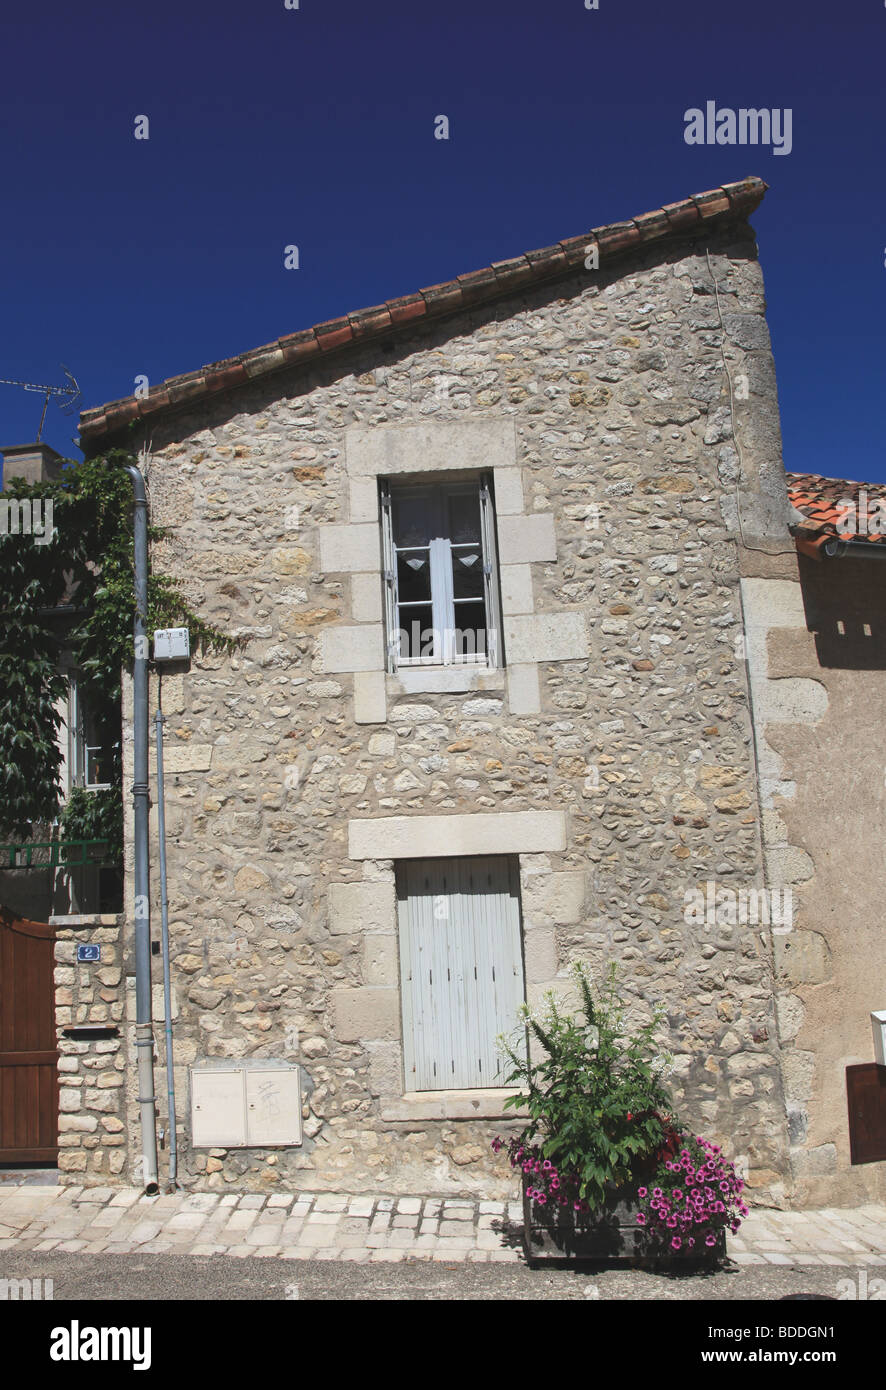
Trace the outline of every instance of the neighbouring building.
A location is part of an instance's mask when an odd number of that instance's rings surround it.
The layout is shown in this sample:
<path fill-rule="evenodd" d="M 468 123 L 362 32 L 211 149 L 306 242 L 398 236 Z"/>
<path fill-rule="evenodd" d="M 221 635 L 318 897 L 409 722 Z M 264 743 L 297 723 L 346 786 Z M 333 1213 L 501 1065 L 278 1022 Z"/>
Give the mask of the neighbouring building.
<path fill-rule="evenodd" d="M 876 861 L 885 795 L 875 736 L 884 700 L 881 572 L 862 551 L 815 560 L 831 522 L 792 509 L 783 467 L 775 379 L 752 216 L 766 185 L 749 178 L 278 340 L 82 416 L 83 448 L 144 447 L 153 522 L 167 529 L 154 560 L 181 583 L 199 613 L 243 641 L 232 657 L 194 655 L 189 671 L 154 675 L 151 700 L 165 710 L 173 1018 L 181 1182 L 192 1187 L 506 1194 L 512 1178 L 488 1145 L 507 1126 L 495 1036 L 514 1027 L 518 1002 L 569 989 L 569 963 L 617 961 L 639 1016 L 664 1003 L 675 1093 L 685 1115 L 742 1161 L 755 1201 L 843 1204 L 884 1195 L 884 1163 L 850 1164 L 845 1066 L 871 1062 L 870 1010 L 884 1007 L 886 952 L 876 920 Z M 89 1042 L 63 1042 L 59 1165 L 71 1181 L 137 1180 L 139 1146 L 133 1038 Z M 123 977 L 61 959 L 60 1030 L 131 998 L 131 928 L 122 928 Z M 821 495 L 822 480 L 792 481 L 796 505 Z M 159 1093 L 162 1087 L 162 991 L 155 981 Z M 131 712 L 124 711 L 125 786 L 131 783 Z"/>
<path fill-rule="evenodd" d="M 25 1163 L 55 1165 L 59 1154 L 60 1092 L 68 1073 L 88 1070 L 80 1055 L 90 1051 L 89 1066 L 104 1072 L 109 1064 L 104 1052 L 121 1050 L 120 962 L 113 959 L 121 944 L 122 871 L 108 842 L 84 838 L 58 815 L 52 822 L 32 823 L 24 834 L 0 836 L 0 1166 L 16 1168 Z M 61 575 L 56 605 L 40 611 L 57 672 L 65 677 L 63 693 L 57 702 L 60 809 L 67 807 L 74 790 L 86 797 L 119 782 L 120 703 L 103 708 L 87 695 L 72 654 L 72 631 L 82 615 L 73 578 Z M 13 545 L 50 545 L 54 531 L 52 505 L 42 500 L 36 495 L 0 496 L 0 536 Z M 3 448 L 3 489 L 14 480 L 32 487 L 60 480 L 64 461 L 50 446 L 40 442 Z M 75 1025 L 70 1014 L 78 940 L 86 931 L 90 939 L 89 956 L 104 953 L 98 968 L 105 978 L 89 980 L 99 991 L 80 989 L 81 1021 Z M 78 1125 L 85 1135 L 99 1128 L 98 1119 L 63 1114 L 60 1125 Z M 16 758 L 8 717 L 4 714 L 2 759 Z M 96 1052 L 97 1039 L 90 1030 L 91 1048 L 83 1034 L 98 1024 L 106 1035 L 102 1049 Z M 99 992 L 112 977 L 116 987 L 111 999 L 102 1000 Z"/>

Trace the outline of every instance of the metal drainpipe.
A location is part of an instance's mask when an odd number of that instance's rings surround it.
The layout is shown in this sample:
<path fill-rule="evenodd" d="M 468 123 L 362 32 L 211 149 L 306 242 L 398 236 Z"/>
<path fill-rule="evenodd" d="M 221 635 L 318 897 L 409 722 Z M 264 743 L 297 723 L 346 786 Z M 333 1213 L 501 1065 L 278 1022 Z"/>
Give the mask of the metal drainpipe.
<path fill-rule="evenodd" d="M 829 558 L 855 558 L 879 560 L 886 559 L 886 544 L 848 539 L 839 540 L 835 539 L 825 542 L 824 551 Z"/>
<path fill-rule="evenodd" d="M 141 1131 L 143 1176 L 146 1194 L 155 1195 L 159 1190 L 153 1058 L 154 1044 L 152 1026 L 149 864 L 149 753 L 147 599 L 148 573 L 147 502 L 143 476 L 135 464 L 124 464 L 132 480 L 134 497 L 134 551 L 135 573 L 134 661 L 133 669 L 134 721 L 133 801 L 134 817 L 134 890 L 137 1070 Z"/>
<path fill-rule="evenodd" d="M 177 1187 L 177 1144 L 172 1027 L 166 855 L 164 777 L 163 770 L 163 728 L 164 718 L 159 707 L 155 714 L 156 765 L 157 788 L 158 842 L 160 880 L 161 937 L 164 978 L 165 1045 L 166 1053 L 168 1124 L 170 1138 L 168 1191 L 172 1193 Z"/>

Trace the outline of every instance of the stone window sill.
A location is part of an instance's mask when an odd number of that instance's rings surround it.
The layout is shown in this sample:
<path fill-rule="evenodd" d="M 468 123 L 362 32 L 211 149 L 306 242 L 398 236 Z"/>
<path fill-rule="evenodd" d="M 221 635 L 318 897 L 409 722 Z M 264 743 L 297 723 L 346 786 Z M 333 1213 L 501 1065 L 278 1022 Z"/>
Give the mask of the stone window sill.
<path fill-rule="evenodd" d="M 397 673 L 386 677 L 386 690 L 389 698 L 420 693 L 455 693 L 472 691 L 503 690 L 505 686 L 505 674 L 503 669 L 490 669 L 486 667 L 444 666 L 417 666 L 400 668 Z"/>
<path fill-rule="evenodd" d="M 57 915 L 49 916 L 49 926 L 64 928 L 115 927 L 120 925 L 124 919 L 124 914 L 114 914 L 110 913 L 98 914 Z"/>
<path fill-rule="evenodd" d="M 381 1116 L 383 1120 L 494 1119 L 526 1118 L 526 1111 L 503 1108 L 505 1100 L 519 1093 L 515 1088 L 491 1088 L 486 1089 L 423 1091 L 406 1093 L 399 1097 L 381 1097 Z"/>

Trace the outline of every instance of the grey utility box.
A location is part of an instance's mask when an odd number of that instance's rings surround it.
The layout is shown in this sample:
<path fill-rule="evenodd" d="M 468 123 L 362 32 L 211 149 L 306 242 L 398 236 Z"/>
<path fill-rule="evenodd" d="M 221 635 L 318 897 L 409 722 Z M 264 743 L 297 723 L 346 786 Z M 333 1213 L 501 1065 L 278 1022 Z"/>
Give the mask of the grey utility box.
<path fill-rule="evenodd" d="M 288 1147 L 302 1145 L 302 1108 L 300 1067 L 296 1064 L 262 1060 L 243 1060 L 191 1065 L 190 1072 L 192 1147 L 209 1147 Z"/>
<path fill-rule="evenodd" d="M 155 630 L 153 636 L 153 658 L 155 662 L 166 661 L 183 661 L 189 659 L 189 629 L 185 627 Z"/>

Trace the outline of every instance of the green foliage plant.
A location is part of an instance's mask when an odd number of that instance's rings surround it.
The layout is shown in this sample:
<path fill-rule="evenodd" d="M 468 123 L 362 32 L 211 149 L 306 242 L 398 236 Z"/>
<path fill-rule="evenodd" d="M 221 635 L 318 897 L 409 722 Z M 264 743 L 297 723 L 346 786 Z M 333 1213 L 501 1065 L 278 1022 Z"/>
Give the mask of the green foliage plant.
<path fill-rule="evenodd" d="M 611 963 L 601 984 L 595 988 L 588 966 L 577 962 L 572 968 L 581 1003 L 575 1015 L 564 1011 L 549 991 L 538 1017 L 524 1005 L 521 1022 L 544 1050 L 540 1061 L 506 1040 L 500 1042 L 511 1067 L 504 1084 L 520 1087 L 520 1093 L 506 1100 L 505 1107 L 527 1111 L 529 1117 L 521 1133 L 507 1145 L 512 1165 L 521 1169 L 539 1197 L 583 1210 L 603 1204 L 608 1192 L 629 1182 L 644 1165 L 652 1162 L 664 1139 L 671 1104 L 662 1075 L 670 1059 L 661 1052 L 654 1038 L 661 1021 L 660 1012 L 632 1031 L 628 1029 L 615 966 Z M 493 1145 L 497 1152 L 505 1142 L 498 1138 Z"/>
<path fill-rule="evenodd" d="M 58 665 L 61 648 L 70 653 L 84 698 L 95 708 L 113 708 L 119 724 L 122 671 L 131 669 L 133 620 L 135 610 L 131 479 L 121 465 L 135 461 L 128 452 L 118 449 L 80 463 L 69 460 L 56 481 L 31 484 L 15 478 L 4 489 L 4 497 L 52 500 L 54 532 L 50 542 L 37 544 L 31 534 L 0 532 L 0 840 L 27 839 L 36 825 L 54 822 L 61 808 L 61 751 L 56 738 L 62 721 L 57 706 L 67 693 L 67 683 Z M 174 579 L 152 569 L 148 581 L 148 629 L 187 625 L 195 650 L 231 651 L 236 642 L 197 616 Z M 118 764 L 116 782 L 110 793 L 84 792 L 64 815 L 65 838 L 105 838 L 78 832 L 91 826 L 113 832 L 118 856 L 122 851 L 122 772 Z M 148 540 L 158 542 L 165 532 L 152 525 Z M 100 797 L 88 809 L 86 799 Z"/>

